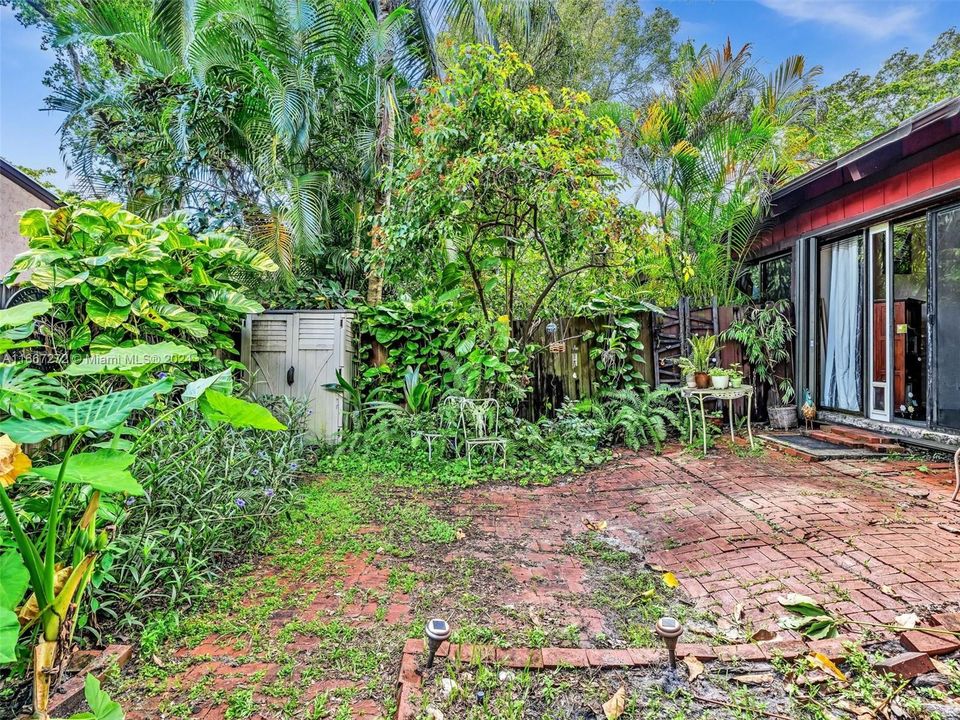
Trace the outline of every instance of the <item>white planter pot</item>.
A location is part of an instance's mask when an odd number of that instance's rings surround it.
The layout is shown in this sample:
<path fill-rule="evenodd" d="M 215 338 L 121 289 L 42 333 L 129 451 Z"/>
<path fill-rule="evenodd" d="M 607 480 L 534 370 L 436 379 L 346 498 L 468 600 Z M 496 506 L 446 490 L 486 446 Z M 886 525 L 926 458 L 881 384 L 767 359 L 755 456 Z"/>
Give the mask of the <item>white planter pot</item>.
<path fill-rule="evenodd" d="M 728 389 L 730 380 L 729 376 L 711 376 L 711 380 L 713 388 L 718 389 Z"/>
<path fill-rule="evenodd" d="M 693 374 L 686 375 L 686 384 L 688 388 L 696 388 L 696 382 Z"/>

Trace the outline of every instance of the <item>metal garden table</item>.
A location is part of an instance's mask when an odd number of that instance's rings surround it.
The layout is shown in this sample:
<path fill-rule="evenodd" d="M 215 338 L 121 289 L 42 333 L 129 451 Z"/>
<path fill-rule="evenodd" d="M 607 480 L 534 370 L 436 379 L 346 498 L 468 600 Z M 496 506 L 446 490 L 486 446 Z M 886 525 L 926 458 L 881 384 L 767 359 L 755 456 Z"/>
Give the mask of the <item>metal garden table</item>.
<path fill-rule="evenodd" d="M 695 397 L 699 403 L 701 416 L 704 453 L 707 453 L 707 436 L 704 403 L 704 399 L 715 399 L 728 402 L 731 440 L 735 439 L 734 417 L 733 402 L 740 398 L 747 398 L 747 426 L 751 449 L 755 446 L 752 434 L 750 411 L 753 394 L 752 386 L 743 385 L 736 388 L 730 387 L 725 389 L 709 388 L 700 389 L 687 387 L 681 388 L 681 393 L 686 402 L 689 424 L 689 442 L 693 442 L 693 412 L 691 404 L 691 397 Z"/>

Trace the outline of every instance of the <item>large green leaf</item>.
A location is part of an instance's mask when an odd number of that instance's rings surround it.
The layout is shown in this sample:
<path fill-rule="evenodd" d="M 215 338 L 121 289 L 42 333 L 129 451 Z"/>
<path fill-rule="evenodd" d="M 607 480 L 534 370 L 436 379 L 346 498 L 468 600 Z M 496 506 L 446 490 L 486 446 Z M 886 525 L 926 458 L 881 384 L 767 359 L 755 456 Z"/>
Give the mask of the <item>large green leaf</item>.
<path fill-rule="evenodd" d="M 262 305 L 238 292 L 224 289 L 219 289 L 209 292 L 206 296 L 207 300 L 212 303 L 220 305 L 230 310 L 240 313 L 261 313 L 264 309 Z"/>
<path fill-rule="evenodd" d="M 16 646 L 20 631 L 19 619 L 14 611 L 21 602 L 29 584 L 29 573 L 17 551 L 12 548 L 0 555 L 0 664 L 16 662 Z"/>
<path fill-rule="evenodd" d="M 0 608 L 0 665 L 12 663 L 16 661 L 16 648 L 20 630 L 20 625 L 18 616 L 13 610 L 5 608 Z"/>
<path fill-rule="evenodd" d="M 73 714 L 68 720 L 124 720 L 125 716 L 121 706 L 110 698 L 101 688 L 100 682 L 93 673 L 88 673 L 85 679 L 84 688 L 84 697 L 91 711 Z"/>
<path fill-rule="evenodd" d="M 0 328 L 9 327 L 18 327 L 26 324 L 30 322 L 35 318 L 49 311 L 52 306 L 47 300 L 41 300 L 40 301 L 25 303 L 11 307 L 6 309 L 0 310 Z"/>
<path fill-rule="evenodd" d="M 174 327 L 180 328 L 197 338 L 206 337 L 210 332 L 197 315 L 180 306 L 168 303 L 153 303 L 150 307 L 151 311 L 162 321 Z"/>
<path fill-rule="evenodd" d="M 68 392 L 55 379 L 23 363 L 18 364 L 0 364 L 0 410 L 13 414 L 17 414 L 36 408 L 41 405 L 61 402 Z"/>
<path fill-rule="evenodd" d="M 9 418 L 0 422 L 0 433 L 6 433 L 17 443 L 34 443 L 58 435 L 64 435 L 86 430 L 109 430 L 124 422 L 133 411 L 147 407 L 156 395 L 169 393 L 173 386 L 172 379 L 166 378 L 155 383 L 70 404 L 60 405 L 41 405 L 39 411 L 49 414 L 49 417 L 36 417 L 37 413 L 31 412 L 34 418 Z"/>
<path fill-rule="evenodd" d="M 200 398 L 206 391 L 212 389 L 227 394 L 232 393 L 233 384 L 231 370 L 227 369 L 215 375 L 203 378 L 193 381 L 187 385 L 182 393 L 181 397 L 184 402 Z"/>
<path fill-rule="evenodd" d="M 136 459 L 134 455 L 111 449 L 101 449 L 93 452 L 76 454 L 69 458 L 63 478 L 65 482 L 81 485 L 89 485 L 95 489 L 108 493 L 122 492 L 132 495 L 144 495 L 143 489 L 130 473 L 128 469 Z M 55 481 L 61 470 L 62 464 L 32 469 L 34 473 L 51 481 Z"/>
<path fill-rule="evenodd" d="M 0 557 L 0 608 L 15 610 L 20 603 L 27 589 L 29 581 L 29 573 L 18 551 L 14 549 L 7 549 Z"/>
<path fill-rule="evenodd" d="M 92 355 L 67 367 L 64 371 L 64 375 L 75 376 L 121 372 L 147 368 L 151 366 L 198 361 L 198 354 L 193 348 L 171 342 L 162 342 L 155 344 L 145 344 L 128 347 L 116 347 L 104 354 Z"/>
<path fill-rule="evenodd" d="M 98 295 L 89 299 L 86 304 L 86 311 L 91 321 L 100 326 L 106 328 L 113 328 L 118 327 L 127 320 L 131 309 L 129 305 L 119 305 L 110 300 L 105 300 L 103 295 Z"/>
<path fill-rule="evenodd" d="M 278 421 L 266 408 L 258 404 L 224 394 L 208 388 L 201 397 L 200 408 L 206 418 L 213 423 L 225 422 L 237 428 L 251 428 L 272 431 L 286 430 L 286 426 Z"/>

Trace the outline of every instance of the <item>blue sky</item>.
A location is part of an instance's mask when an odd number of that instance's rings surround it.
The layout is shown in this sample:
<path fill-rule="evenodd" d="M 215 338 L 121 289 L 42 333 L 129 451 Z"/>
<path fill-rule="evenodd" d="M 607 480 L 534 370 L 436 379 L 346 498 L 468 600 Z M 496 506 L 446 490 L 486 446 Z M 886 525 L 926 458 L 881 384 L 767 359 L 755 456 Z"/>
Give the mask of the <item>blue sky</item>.
<path fill-rule="evenodd" d="M 930 0 L 925 2 L 900 0 L 676 0 L 644 3 L 645 7 L 666 6 L 681 19 L 681 37 L 716 46 L 730 37 L 736 46 L 751 42 L 756 57 L 769 68 L 788 55 L 803 53 L 811 64 L 822 65 L 824 82 L 833 81 L 854 68 L 872 73 L 887 56 L 903 46 L 918 52 L 926 48 L 941 31 L 960 22 L 960 0 Z M 52 166 L 60 170 L 56 181 L 62 186 L 69 185 L 59 153 L 57 131 L 60 119 L 56 114 L 41 112 L 46 91 L 41 78 L 51 62 L 51 54 L 40 49 L 40 31 L 20 28 L 9 7 L 0 7 L 0 155 L 13 162 L 34 167 Z"/>

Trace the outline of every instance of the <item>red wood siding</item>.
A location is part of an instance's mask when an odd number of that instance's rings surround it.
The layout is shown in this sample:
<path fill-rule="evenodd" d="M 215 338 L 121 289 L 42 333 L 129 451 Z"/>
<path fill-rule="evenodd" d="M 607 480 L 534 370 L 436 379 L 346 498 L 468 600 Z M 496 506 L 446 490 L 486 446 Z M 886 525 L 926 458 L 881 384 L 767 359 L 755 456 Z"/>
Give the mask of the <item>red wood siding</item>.
<path fill-rule="evenodd" d="M 913 196 L 960 180 L 960 150 L 955 150 L 909 171 L 904 172 L 864 189 L 854 189 L 844 197 L 814 208 L 795 213 L 784 221 L 773 226 L 758 244 L 758 248 L 813 232 L 820 228 L 845 220 L 882 211 L 886 207 L 908 199 Z"/>

